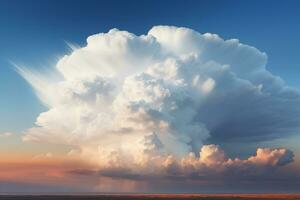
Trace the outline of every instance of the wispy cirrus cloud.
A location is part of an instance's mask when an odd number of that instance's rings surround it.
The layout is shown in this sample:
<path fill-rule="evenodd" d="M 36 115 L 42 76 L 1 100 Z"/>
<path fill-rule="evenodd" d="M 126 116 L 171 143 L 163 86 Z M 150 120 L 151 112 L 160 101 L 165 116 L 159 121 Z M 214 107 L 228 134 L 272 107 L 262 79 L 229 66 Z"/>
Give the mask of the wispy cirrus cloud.
<path fill-rule="evenodd" d="M 14 133 L 10 132 L 4 132 L 0 133 L 0 139 L 1 137 L 4 138 L 10 137 L 14 135 Z"/>

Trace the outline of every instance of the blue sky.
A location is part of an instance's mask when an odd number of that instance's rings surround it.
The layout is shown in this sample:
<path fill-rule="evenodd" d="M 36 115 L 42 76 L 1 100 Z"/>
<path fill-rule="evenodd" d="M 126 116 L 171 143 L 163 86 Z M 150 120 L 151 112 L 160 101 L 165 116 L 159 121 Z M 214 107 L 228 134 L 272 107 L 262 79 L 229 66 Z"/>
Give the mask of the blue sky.
<path fill-rule="evenodd" d="M 238 38 L 241 42 L 254 46 L 267 53 L 269 58 L 268 69 L 273 73 L 280 76 L 289 84 L 296 87 L 300 87 L 300 81 L 299 77 L 300 69 L 298 61 L 300 44 L 299 11 L 300 1 L 294 1 L 198 1 L 102 1 L 45 1 L 29 0 L 25 1 L 3 0 L 0 3 L 0 87 L 1 93 L 0 104 L 1 108 L 0 117 L 0 131 L 20 131 L 31 126 L 39 112 L 43 110 L 30 88 L 14 70 L 10 62 L 14 62 L 31 68 L 39 68 L 54 65 L 58 58 L 68 52 L 65 41 L 80 44 L 84 44 L 87 36 L 95 33 L 107 31 L 112 28 L 124 29 L 137 34 L 144 34 L 154 25 L 172 25 L 189 27 L 202 33 L 209 32 L 216 33 L 225 39 Z"/>

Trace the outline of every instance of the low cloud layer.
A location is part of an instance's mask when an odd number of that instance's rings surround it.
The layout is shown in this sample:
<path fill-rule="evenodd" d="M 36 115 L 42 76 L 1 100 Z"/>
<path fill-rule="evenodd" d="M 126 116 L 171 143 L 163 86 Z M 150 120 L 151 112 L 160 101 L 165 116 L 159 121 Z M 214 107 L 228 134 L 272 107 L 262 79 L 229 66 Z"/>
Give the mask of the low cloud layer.
<path fill-rule="evenodd" d="M 68 154 L 81 156 L 85 160 L 96 164 L 104 176 L 127 176 L 130 180 L 141 176 L 194 177 L 203 177 L 215 174 L 231 174 L 235 173 L 260 174 L 265 173 L 293 161 L 293 153 L 285 149 L 274 149 L 262 148 L 258 149 L 256 155 L 244 160 L 228 158 L 218 145 L 229 142 L 234 143 L 264 141 L 287 136 L 298 132 L 300 127 L 300 94 L 298 90 L 286 86 L 283 81 L 266 70 L 267 55 L 253 47 L 240 43 L 237 39 L 224 40 L 217 35 L 208 33 L 202 34 L 190 29 L 165 26 L 155 26 L 145 35 L 137 36 L 131 33 L 115 29 L 88 37 L 86 46 L 79 48 L 73 48 L 72 53 L 61 58 L 51 73 L 34 71 L 24 68 L 18 68 L 19 72 L 32 86 L 40 99 L 48 109 L 37 118 L 35 127 L 29 129 L 24 137 L 25 141 L 40 141 L 70 145 L 75 148 Z M 209 140 L 217 145 L 207 145 Z"/>
<path fill-rule="evenodd" d="M 192 153 L 180 159 L 176 159 L 172 154 L 166 157 L 161 156 L 151 157 L 146 160 L 146 162 L 133 165 L 122 158 L 119 158 L 110 163 L 109 166 L 101 168 L 100 170 L 78 169 L 69 171 L 71 174 L 84 175 L 96 175 L 126 179 L 145 180 L 155 180 L 165 178 L 184 180 L 189 179 L 212 180 L 216 178 L 222 176 L 223 179 L 235 179 L 239 180 L 244 178 L 255 177 L 263 175 L 268 175 L 279 166 L 283 166 L 293 161 L 294 154 L 290 151 L 285 149 L 279 149 L 259 148 L 254 156 L 251 156 L 244 160 L 237 158 L 234 159 L 228 158 L 224 151 L 217 145 L 204 145 L 198 154 Z"/>

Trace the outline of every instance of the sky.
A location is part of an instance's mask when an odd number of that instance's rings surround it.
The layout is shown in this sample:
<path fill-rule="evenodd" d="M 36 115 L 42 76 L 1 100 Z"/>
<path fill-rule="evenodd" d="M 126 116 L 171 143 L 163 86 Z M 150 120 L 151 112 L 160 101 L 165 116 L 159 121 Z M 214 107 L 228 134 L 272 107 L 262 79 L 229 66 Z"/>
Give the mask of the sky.
<path fill-rule="evenodd" d="M 145 1 L 39 1 L 35 0 L 21 1 L 11 1 L 1 0 L 0 5 L 0 161 L 0 192 L 193 192 L 219 193 L 224 192 L 299 192 L 299 181 L 300 153 L 299 144 L 300 104 L 298 50 L 300 43 L 298 22 L 300 1 L 215 1 Z"/>

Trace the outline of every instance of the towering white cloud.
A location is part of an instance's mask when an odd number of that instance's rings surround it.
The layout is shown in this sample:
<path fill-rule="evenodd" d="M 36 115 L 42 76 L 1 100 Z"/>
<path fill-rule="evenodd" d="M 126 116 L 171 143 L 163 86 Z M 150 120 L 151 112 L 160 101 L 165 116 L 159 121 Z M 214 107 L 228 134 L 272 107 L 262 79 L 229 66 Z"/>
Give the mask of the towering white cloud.
<path fill-rule="evenodd" d="M 128 32 L 115 29 L 88 37 L 86 47 L 74 49 L 72 53 L 61 58 L 50 76 L 44 72 L 35 72 L 19 67 L 19 72 L 32 86 L 41 100 L 49 109 L 40 115 L 36 122 L 36 126 L 28 130 L 24 137 L 25 141 L 43 141 L 67 144 L 76 147 L 72 152 L 96 163 L 107 172 L 115 172 L 134 168 L 134 174 L 149 174 L 162 171 L 169 173 L 186 174 L 186 170 L 201 172 L 205 169 L 228 169 L 240 165 L 244 166 L 259 165 L 276 167 L 292 161 L 292 153 L 284 149 L 258 149 L 257 155 L 246 160 L 230 160 L 218 146 L 210 145 L 202 146 L 209 140 L 220 144 L 228 140 L 236 142 L 245 141 L 266 140 L 299 131 L 300 117 L 300 96 L 299 91 L 286 86 L 283 81 L 266 70 L 267 56 L 255 48 L 242 44 L 237 39 L 225 40 L 214 34 L 201 34 L 190 29 L 165 26 L 152 27 L 147 35 L 137 36 Z"/>

